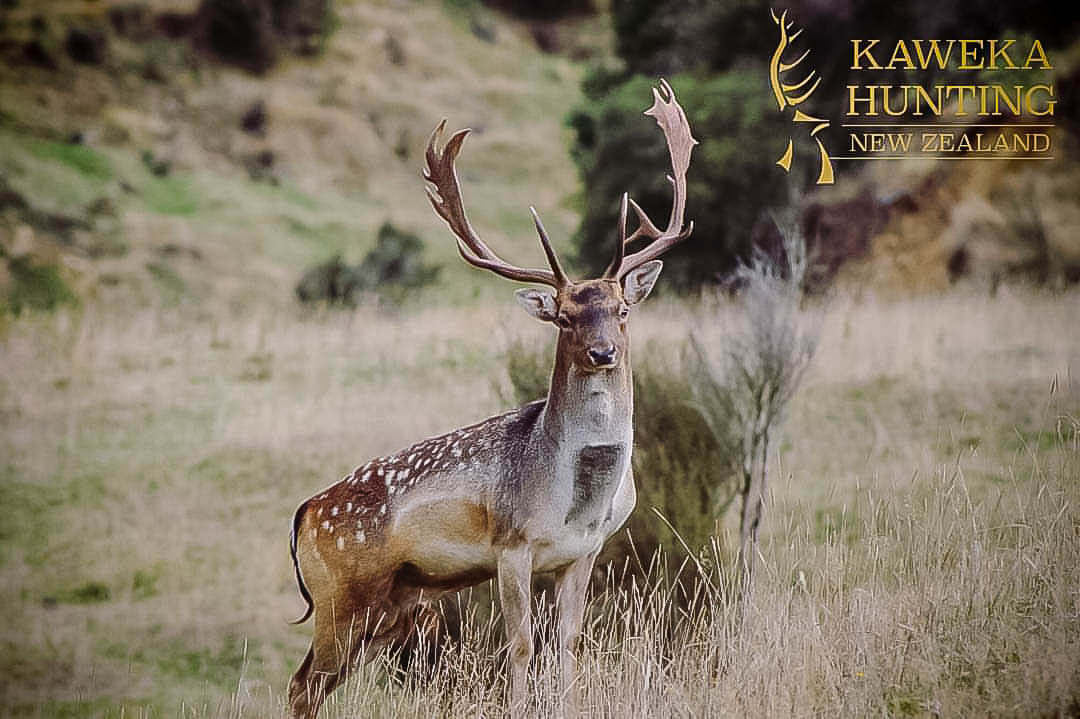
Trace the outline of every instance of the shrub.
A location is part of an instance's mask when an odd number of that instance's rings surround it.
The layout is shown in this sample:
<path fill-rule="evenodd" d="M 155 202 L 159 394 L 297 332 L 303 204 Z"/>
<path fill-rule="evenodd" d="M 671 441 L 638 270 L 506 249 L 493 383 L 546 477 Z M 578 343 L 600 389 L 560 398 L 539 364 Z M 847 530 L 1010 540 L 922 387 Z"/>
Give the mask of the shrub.
<path fill-rule="evenodd" d="M 109 45 L 108 36 L 102 28 L 89 26 L 87 27 L 75 27 L 69 28 L 65 39 L 65 48 L 69 57 L 76 62 L 93 65 L 101 65 L 108 59 Z"/>
<path fill-rule="evenodd" d="M 7 309 L 17 316 L 25 309 L 42 310 L 51 310 L 63 304 L 77 304 L 77 299 L 74 293 L 63 279 L 57 267 L 50 264 L 39 264 L 28 258 L 9 258 L 7 266 L 10 277 L 10 283 L 6 293 L 5 302 Z"/>
<path fill-rule="evenodd" d="M 422 257 L 423 244 L 417 235 L 399 229 L 387 222 L 379 228 L 375 245 L 358 265 L 352 267 L 343 261 L 340 254 L 306 271 L 296 286 L 296 294 L 302 302 L 324 301 L 333 304 L 355 305 L 365 293 L 374 294 L 384 301 L 401 302 L 411 293 L 435 280 L 439 271 L 438 267 L 425 264 Z"/>
<path fill-rule="evenodd" d="M 728 447 L 717 440 L 695 403 L 694 375 L 688 370 L 686 345 L 665 349 L 651 344 L 646 348 L 644 361 L 636 361 L 634 369 L 634 422 L 635 440 L 633 466 L 638 495 L 638 505 L 627 525 L 628 532 L 610 544 L 608 551 L 618 556 L 633 550 L 639 558 L 652 558 L 660 548 L 668 559 L 680 562 L 689 552 L 696 555 L 708 547 L 716 532 L 717 521 L 723 516 L 735 495 L 734 475 L 727 469 L 733 463 Z"/>
<path fill-rule="evenodd" d="M 279 51 L 270 5 L 264 0 L 202 0 L 196 14 L 196 41 L 224 62 L 234 64 L 256 73 L 266 72 L 276 61 Z"/>
<path fill-rule="evenodd" d="M 283 50 L 310 54 L 320 49 L 326 36 L 332 28 L 332 10 L 330 0 L 202 0 L 194 20 L 196 41 L 220 59 L 256 73 L 264 73 L 272 67 Z"/>
<path fill-rule="evenodd" d="M 665 277 L 677 287 L 685 288 L 712 281 L 735 268 L 740 260 L 749 261 L 754 245 L 776 244 L 775 227 L 762 220 L 763 208 L 787 205 L 788 182 L 772 163 L 780 154 L 789 131 L 770 94 L 761 91 L 766 72 L 762 66 L 760 73 L 741 71 L 700 79 L 684 74 L 670 79 L 700 144 L 694 150 L 687 177 L 687 218 L 696 222 L 693 236 L 665 256 Z M 568 120 L 576 133 L 574 153 L 585 187 L 582 223 L 574 240 L 579 262 L 596 273 L 610 260 L 622 193 L 627 190 L 652 218 L 667 218 L 671 203 L 671 188 L 665 177 L 670 170 L 666 143 L 653 122 L 642 114 L 650 95 L 651 79 L 636 76 L 624 81 L 595 78 L 594 96 Z M 793 172 L 816 170 L 815 158 L 793 164 Z M 602 87 L 616 81 L 614 88 Z"/>
<path fill-rule="evenodd" d="M 387 222 L 380 227 L 376 239 L 376 244 L 367 254 L 359 266 L 358 271 L 362 288 L 376 290 L 384 294 L 413 290 L 432 282 L 438 275 L 438 267 L 426 265 L 422 259 L 423 243 L 417 235 L 399 229 Z"/>
<path fill-rule="evenodd" d="M 355 269 L 344 263 L 339 253 L 328 260 L 308 269 L 304 272 L 295 289 L 298 299 L 303 302 L 325 301 L 332 304 L 355 304 L 356 294 L 360 291 Z"/>
<path fill-rule="evenodd" d="M 766 494 L 769 458 L 782 424 L 787 404 L 794 395 L 816 349 L 821 330 L 821 313 L 803 304 L 803 288 L 807 275 L 807 260 L 802 236 L 793 228 L 784 233 L 783 253 L 776 258 L 759 251 L 752 262 L 740 266 L 733 277 L 737 293 L 734 304 L 722 309 L 715 318 L 721 323 L 722 341 L 708 344 L 692 336 L 690 383 L 701 414 L 728 463 L 721 471 L 735 478 L 741 501 L 739 558 L 740 578 L 749 580 L 753 570 L 758 528 Z"/>
<path fill-rule="evenodd" d="M 314 54 L 321 50 L 335 23 L 331 0 L 268 0 L 275 30 L 291 51 L 307 55 Z"/>

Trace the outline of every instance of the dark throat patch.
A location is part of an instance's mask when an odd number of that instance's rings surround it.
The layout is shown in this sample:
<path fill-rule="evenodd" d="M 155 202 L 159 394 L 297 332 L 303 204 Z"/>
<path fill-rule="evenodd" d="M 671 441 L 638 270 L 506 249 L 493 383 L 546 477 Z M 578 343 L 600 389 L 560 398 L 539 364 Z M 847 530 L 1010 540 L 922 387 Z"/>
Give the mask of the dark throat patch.
<path fill-rule="evenodd" d="M 617 472 L 622 463 L 621 458 L 623 447 L 619 444 L 586 446 L 576 456 L 574 470 L 574 497 L 566 518 L 568 524 L 583 516 L 590 519 L 589 525 L 591 529 L 603 518 L 599 514 L 605 504 L 609 504 L 619 479 Z"/>

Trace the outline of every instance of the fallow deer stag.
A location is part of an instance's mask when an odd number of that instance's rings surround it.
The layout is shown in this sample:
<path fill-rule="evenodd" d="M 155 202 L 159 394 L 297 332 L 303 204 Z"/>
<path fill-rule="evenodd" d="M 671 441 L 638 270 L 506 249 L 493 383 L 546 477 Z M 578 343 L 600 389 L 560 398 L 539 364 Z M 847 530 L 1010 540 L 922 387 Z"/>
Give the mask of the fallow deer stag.
<path fill-rule="evenodd" d="M 425 175 L 430 202 L 455 235 L 464 261 L 512 280 L 551 286 L 555 292 L 519 288 L 516 298 L 530 315 L 558 327 L 557 349 L 548 397 L 456 431 L 422 441 L 392 455 L 370 461 L 300 506 L 293 520 L 291 548 L 300 591 L 309 607 L 301 621 L 315 614 L 314 639 L 288 689 L 292 716 L 314 718 L 325 697 L 358 665 L 413 630 L 424 605 L 448 593 L 495 577 L 509 643 L 511 708 L 524 707 L 533 639 L 530 598 L 532 574 L 555 573 L 561 677 L 567 712 L 576 713 L 574 649 L 582 626 L 587 585 L 597 553 L 628 516 L 637 500 L 630 465 L 632 442 L 632 392 L 628 328 L 629 308 L 647 297 L 663 267 L 657 257 L 690 234 L 693 224 L 683 227 L 687 169 L 695 140 L 669 85 L 662 80 L 648 111 L 664 132 L 671 158 L 674 199 L 667 227 L 661 231 L 632 200 L 639 227 L 627 236 L 627 195 L 623 195 L 618 239 L 613 259 L 601 278 L 574 282 L 564 272 L 535 210 L 531 212 L 550 269 L 529 269 L 506 263 L 477 235 L 466 216 L 454 163 L 469 130 L 460 130 L 438 149 L 445 121 L 436 128 L 427 147 Z M 643 237 L 651 241 L 637 252 L 626 254 L 627 245 Z"/>

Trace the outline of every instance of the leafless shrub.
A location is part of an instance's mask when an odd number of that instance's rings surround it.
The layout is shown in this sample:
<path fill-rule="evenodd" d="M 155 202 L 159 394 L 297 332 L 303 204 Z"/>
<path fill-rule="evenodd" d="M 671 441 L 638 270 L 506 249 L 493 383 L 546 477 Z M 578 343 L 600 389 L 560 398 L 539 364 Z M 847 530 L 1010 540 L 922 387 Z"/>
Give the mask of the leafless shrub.
<path fill-rule="evenodd" d="M 766 487 L 770 452 L 782 425 L 786 406 L 798 388 L 818 344 L 821 331 L 821 311 L 804 303 L 802 290 L 808 266 L 805 244 L 797 229 L 784 232 L 783 254 L 779 259 L 760 253 L 736 270 L 733 284 L 738 288 L 733 306 L 725 307 L 717 314 L 723 329 L 720 342 L 706 343 L 698 334 L 691 337 L 687 367 L 692 376 L 695 402 L 721 450 L 717 455 L 727 458 L 726 466 L 716 467 L 719 483 L 734 475 L 742 501 L 738 563 L 741 579 L 747 583 L 753 571 L 758 529 Z"/>

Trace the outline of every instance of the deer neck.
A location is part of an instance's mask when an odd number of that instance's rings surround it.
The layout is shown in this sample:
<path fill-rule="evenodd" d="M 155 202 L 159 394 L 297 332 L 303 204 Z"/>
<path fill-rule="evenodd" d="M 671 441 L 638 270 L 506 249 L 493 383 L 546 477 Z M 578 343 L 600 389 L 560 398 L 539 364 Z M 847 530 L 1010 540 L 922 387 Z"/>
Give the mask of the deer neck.
<path fill-rule="evenodd" d="M 631 441 L 633 405 L 631 372 L 628 356 L 624 356 L 615 368 L 596 372 L 585 371 L 572 362 L 560 343 L 556 353 L 556 358 L 542 424 L 546 435 L 558 444 L 604 444 L 627 443 Z"/>

